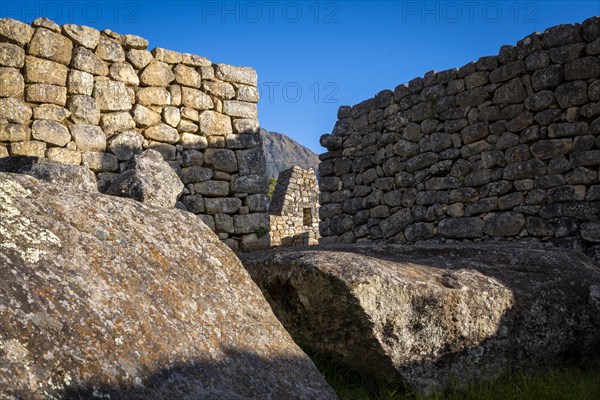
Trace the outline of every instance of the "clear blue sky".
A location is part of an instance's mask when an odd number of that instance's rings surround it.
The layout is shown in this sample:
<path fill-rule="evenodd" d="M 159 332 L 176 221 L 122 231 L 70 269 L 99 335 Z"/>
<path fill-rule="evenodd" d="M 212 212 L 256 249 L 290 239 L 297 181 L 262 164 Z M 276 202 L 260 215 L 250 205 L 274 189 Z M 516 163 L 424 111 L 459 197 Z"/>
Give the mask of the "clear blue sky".
<path fill-rule="evenodd" d="M 442 70 L 463 65 L 484 55 L 495 55 L 502 44 L 512 44 L 529 34 L 557 24 L 580 22 L 593 15 L 600 15 L 600 0 L 586 1 L 399 1 L 377 2 L 353 1 L 291 1 L 279 0 L 226 2 L 222 1 L 91 1 L 79 0 L 57 1 L 20 1 L 0 0 L 0 15 L 29 22 L 39 15 L 49 16 L 61 24 L 74 23 L 143 36 L 150 41 L 150 48 L 161 47 L 205 56 L 216 62 L 252 66 L 258 70 L 262 98 L 259 105 L 259 120 L 265 129 L 285 133 L 316 152 L 323 152 L 319 144 L 319 137 L 333 128 L 339 106 L 356 104 L 384 89 L 390 89 L 430 70 Z"/>

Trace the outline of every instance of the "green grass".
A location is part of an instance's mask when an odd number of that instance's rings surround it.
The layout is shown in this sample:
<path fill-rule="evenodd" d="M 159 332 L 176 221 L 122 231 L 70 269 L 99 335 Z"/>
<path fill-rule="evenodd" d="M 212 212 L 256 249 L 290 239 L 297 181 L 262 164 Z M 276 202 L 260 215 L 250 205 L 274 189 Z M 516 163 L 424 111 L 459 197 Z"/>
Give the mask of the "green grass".
<path fill-rule="evenodd" d="M 269 185 L 268 192 L 268 196 L 271 200 L 277 183 L 277 179 L 271 178 L 269 178 Z"/>
<path fill-rule="evenodd" d="M 334 388 L 340 400 L 600 400 L 600 362 L 594 362 L 585 368 L 571 367 L 554 367 L 544 372 L 532 373 L 516 372 L 489 382 L 479 383 L 463 389 L 453 387 L 426 397 L 419 396 L 403 387 L 380 383 L 364 378 L 355 372 L 322 355 L 313 355 L 312 359 L 329 384 Z"/>

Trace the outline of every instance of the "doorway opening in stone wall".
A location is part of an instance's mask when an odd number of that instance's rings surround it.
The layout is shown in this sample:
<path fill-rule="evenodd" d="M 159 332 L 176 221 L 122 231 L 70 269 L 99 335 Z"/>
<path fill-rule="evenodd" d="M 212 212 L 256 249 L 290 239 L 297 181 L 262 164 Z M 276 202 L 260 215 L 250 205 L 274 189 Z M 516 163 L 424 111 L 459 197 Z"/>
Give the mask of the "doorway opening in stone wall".
<path fill-rule="evenodd" d="M 303 208 L 303 226 L 308 227 L 312 226 L 312 212 L 311 208 Z"/>

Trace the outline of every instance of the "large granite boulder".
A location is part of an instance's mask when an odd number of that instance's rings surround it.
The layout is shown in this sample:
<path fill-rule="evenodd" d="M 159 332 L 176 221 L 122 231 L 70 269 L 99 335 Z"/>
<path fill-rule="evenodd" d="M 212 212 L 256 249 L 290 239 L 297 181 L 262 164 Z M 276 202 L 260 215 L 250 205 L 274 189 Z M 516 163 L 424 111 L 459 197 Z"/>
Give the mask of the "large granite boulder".
<path fill-rule="evenodd" d="M 93 172 L 85 166 L 63 164 L 51 162 L 46 159 L 42 158 L 26 156 L 12 156 L 10 157 L 0 158 L 0 171 L 13 173 L 26 174 L 47 182 L 59 185 L 67 186 L 82 190 L 97 192 L 97 187 L 96 178 Z"/>
<path fill-rule="evenodd" d="M 543 249 L 539 250 L 497 244 L 488 245 L 461 244 L 430 246 L 375 245 L 327 246 L 294 250 L 278 250 L 241 256 L 243 263 L 263 291 L 280 320 L 296 340 L 373 376 L 406 383 L 422 394 L 444 387 L 453 379 L 460 385 L 496 377 L 512 368 L 540 366 L 551 360 L 594 353 L 600 343 L 600 269 L 587 257 L 575 252 Z"/>
<path fill-rule="evenodd" d="M 103 398 L 118 399 L 336 399 L 335 395 L 320 375 L 309 358 L 298 348 L 273 314 L 267 302 L 233 253 L 195 216 L 186 212 L 150 207 L 135 201 L 44 183 L 26 175 L 0 173 L 0 398 L 15 399 Z"/>
<path fill-rule="evenodd" d="M 154 150 L 147 150 L 136 156 L 128 164 L 124 171 L 117 177 L 112 182 L 106 191 L 106 194 L 122 197 L 132 198 L 152 206 L 170 208 L 174 207 L 180 194 L 182 193 L 184 186 L 180 179 L 167 162 L 165 161 L 160 153 Z"/>

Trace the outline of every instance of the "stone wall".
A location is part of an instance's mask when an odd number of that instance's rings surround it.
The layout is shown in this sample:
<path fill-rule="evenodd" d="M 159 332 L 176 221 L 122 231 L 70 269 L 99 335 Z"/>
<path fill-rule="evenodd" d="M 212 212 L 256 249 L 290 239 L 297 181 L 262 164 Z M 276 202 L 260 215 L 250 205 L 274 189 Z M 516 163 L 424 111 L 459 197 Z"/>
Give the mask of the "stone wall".
<path fill-rule="evenodd" d="M 147 51 L 148 41 L 140 37 L 73 25 L 60 26 L 47 19 L 37 19 L 30 25 L 5 18 L 0 21 L 0 156 L 25 155 L 44 157 L 56 162 L 87 165 L 96 173 L 100 190 L 104 189 L 128 160 L 143 149 L 156 149 L 170 163 L 186 186 L 179 206 L 197 214 L 233 249 L 247 250 L 268 246 L 268 238 L 258 238 L 255 231 L 269 227 L 267 184 L 257 116 L 257 75 L 254 69 L 214 63 L 203 57 L 158 48 Z"/>
<path fill-rule="evenodd" d="M 306 170 L 296 166 L 280 172 L 269 209 L 270 214 L 270 232 L 271 246 L 291 246 L 314 245 L 318 244 L 319 234 L 319 219 L 318 215 L 319 209 L 319 194 L 318 183 L 313 169 Z"/>
<path fill-rule="evenodd" d="M 600 179 L 600 18 L 594 17 L 580 24 L 558 26 L 528 36 L 514 45 L 503 46 L 497 56 L 483 57 L 460 68 L 428 73 L 392 90 L 382 91 L 373 98 L 351 107 L 340 107 L 333 133 L 322 137 L 321 142 L 329 151 L 320 157 L 321 220 L 320 229 L 323 243 L 383 241 L 396 242 L 520 239 L 531 239 L 600 253 Z"/>

